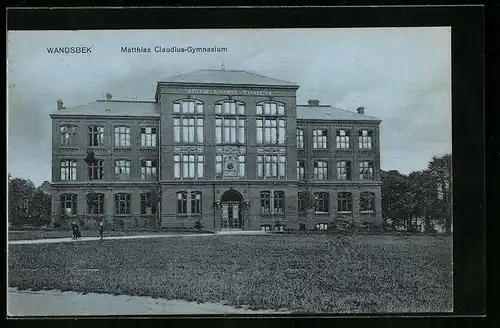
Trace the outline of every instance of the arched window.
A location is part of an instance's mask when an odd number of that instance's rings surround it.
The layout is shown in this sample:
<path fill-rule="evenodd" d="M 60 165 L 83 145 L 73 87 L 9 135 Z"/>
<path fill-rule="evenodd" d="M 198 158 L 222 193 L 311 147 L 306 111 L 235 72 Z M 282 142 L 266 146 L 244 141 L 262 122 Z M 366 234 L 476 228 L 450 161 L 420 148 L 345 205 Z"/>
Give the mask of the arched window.
<path fill-rule="evenodd" d="M 67 215 L 76 215 L 77 213 L 77 194 L 65 193 L 60 195 L 60 199 L 61 213 Z"/>
<path fill-rule="evenodd" d="M 104 126 L 92 125 L 88 127 L 88 146 L 100 146 L 104 145 Z"/>
<path fill-rule="evenodd" d="M 64 125 L 60 126 L 60 144 L 63 146 L 68 146 L 75 145 L 76 143 L 77 130 L 77 126 L 71 125 Z"/>
<path fill-rule="evenodd" d="M 60 177 L 61 181 L 73 181 L 77 180 L 77 169 L 78 165 L 76 160 L 70 159 L 64 159 L 66 160 L 61 160 L 60 169 Z"/>
<path fill-rule="evenodd" d="M 115 213 L 118 214 L 130 214 L 131 196 L 130 194 L 126 193 L 117 193 L 119 194 L 115 194 Z"/>
<path fill-rule="evenodd" d="M 338 212 L 352 212 L 352 193 L 348 192 L 339 192 L 338 195 Z"/>
<path fill-rule="evenodd" d="M 204 137 L 204 116 L 203 118 L 204 105 L 202 101 L 194 99 L 184 99 L 173 102 L 173 111 L 174 115 L 173 119 L 174 143 L 187 144 L 199 144 L 203 143 Z"/>
<path fill-rule="evenodd" d="M 88 215 L 100 215 L 104 214 L 104 194 L 100 193 L 90 193 L 86 195 L 87 211 Z"/>
<path fill-rule="evenodd" d="M 315 212 L 322 213 L 328 213 L 329 211 L 329 193 L 325 192 L 317 192 L 319 193 L 314 193 L 314 194 L 316 201 Z"/>
<path fill-rule="evenodd" d="M 188 98 L 184 99 L 181 99 L 173 102 L 173 113 L 192 114 L 202 114 L 204 110 L 204 104 L 202 101 L 194 99 Z"/>
<path fill-rule="evenodd" d="M 241 101 L 228 99 L 229 100 L 225 100 L 217 101 L 215 104 L 215 113 L 217 114 L 228 115 L 244 115 L 245 113 L 245 105 L 246 104 Z"/>
<path fill-rule="evenodd" d="M 375 193 L 371 192 L 362 192 L 360 195 L 360 211 L 365 212 L 371 212 L 375 211 Z"/>

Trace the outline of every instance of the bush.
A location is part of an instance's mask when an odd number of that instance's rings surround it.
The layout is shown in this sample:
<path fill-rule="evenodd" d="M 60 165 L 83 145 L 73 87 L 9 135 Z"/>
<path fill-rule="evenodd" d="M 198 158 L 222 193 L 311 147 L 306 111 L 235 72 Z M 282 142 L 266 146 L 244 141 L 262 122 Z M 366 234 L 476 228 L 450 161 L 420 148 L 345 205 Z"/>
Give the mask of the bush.
<path fill-rule="evenodd" d="M 61 223 L 57 221 L 53 223 L 54 228 L 58 229 L 59 228 L 61 227 Z"/>
<path fill-rule="evenodd" d="M 301 231 L 305 231 L 306 229 L 306 225 L 304 223 L 300 223 L 299 226 L 299 230 Z"/>
<path fill-rule="evenodd" d="M 201 230 L 203 227 L 203 225 L 202 225 L 200 220 L 198 220 L 195 222 L 194 229 Z"/>

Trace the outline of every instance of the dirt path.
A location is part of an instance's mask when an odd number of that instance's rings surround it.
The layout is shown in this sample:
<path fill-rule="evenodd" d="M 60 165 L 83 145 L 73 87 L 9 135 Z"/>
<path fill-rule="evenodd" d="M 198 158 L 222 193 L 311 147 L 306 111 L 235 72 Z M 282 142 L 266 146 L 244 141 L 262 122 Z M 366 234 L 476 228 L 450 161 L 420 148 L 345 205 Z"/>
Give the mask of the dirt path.
<path fill-rule="evenodd" d="M 217 303 L 207 303 L 201 304 L 179 300 L 169 300 L 146 297 L 89 293 L 85 294 L 73 292 L 47 291 L 20 291 L 13 288 L 8 288 L 8 305 L 7 312 L 9 316 L 41 316 L 106 315 L 133 315 L 192 314 L 253 314 L 276 313 L 287 313 L 263 310 L 255 311 L 243 308 L 237 308 Z"/>
<path fill-rule="evenodd" d="M 161 234 L 141 235 L 119 236 L 112 236 L 106 237 L 103 239 L 110 240 L 135 239 L 161 238 L 182 237 L 206 237 L 210 236 L 231 235 L 262 235 L 268 233 L 263 231 L 218 231 L 220 232 L 201 234 L 203 233 L 195 234 Z M 98 237 L 82 237 L 76 241 L 71 239 L 71 236 L 66 238 L 48 238 L 44 239 L 22 240 L 16 240 L 8 241 L 8 244 L 12 245 L 17 244 L 31 244 L 54 243 L 74 242 L 91 241 L 97 241 L 101 239 Z"/>

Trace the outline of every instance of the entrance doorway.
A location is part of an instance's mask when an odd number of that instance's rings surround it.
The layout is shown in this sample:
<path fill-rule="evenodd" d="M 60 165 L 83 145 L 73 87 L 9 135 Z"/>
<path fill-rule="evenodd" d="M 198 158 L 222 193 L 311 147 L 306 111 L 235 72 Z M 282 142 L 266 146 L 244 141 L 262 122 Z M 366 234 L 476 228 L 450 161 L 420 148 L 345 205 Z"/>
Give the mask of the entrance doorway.
<path fill-rule="evenodd" d="M 222 211 L 221 218 L 221 229 L 239 229 L 243 228 L 242 221 L 242 205 L 243 199 L 242 195 L 238 192 L 234 190 L 229 190 L 224 193 L 221 197 L 221 207 Z"/>

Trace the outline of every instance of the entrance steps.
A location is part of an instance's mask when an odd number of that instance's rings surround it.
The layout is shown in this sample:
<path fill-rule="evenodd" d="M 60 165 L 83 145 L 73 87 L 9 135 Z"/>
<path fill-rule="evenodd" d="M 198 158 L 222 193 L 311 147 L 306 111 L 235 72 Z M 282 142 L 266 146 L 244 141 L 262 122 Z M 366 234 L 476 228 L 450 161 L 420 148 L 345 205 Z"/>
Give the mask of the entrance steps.
<path fill-rule="evenodd" d="M 216 231 L 216 234 L 225 235 L 264 235 L 268 233 L 266 231 L 256 230 L 251 230 L 233 229 L 222 229 L 218 231 Z"/>

